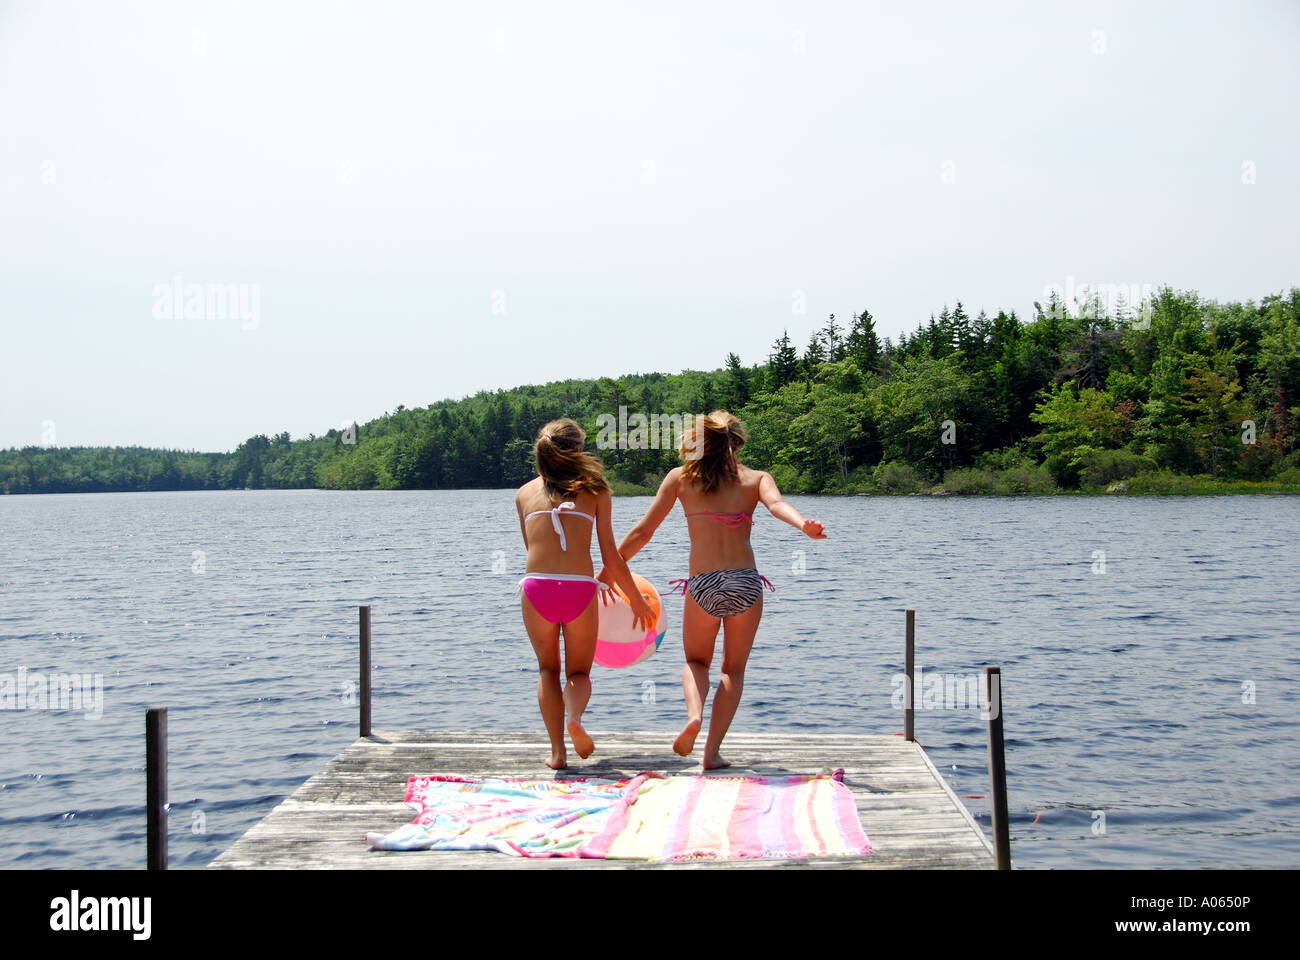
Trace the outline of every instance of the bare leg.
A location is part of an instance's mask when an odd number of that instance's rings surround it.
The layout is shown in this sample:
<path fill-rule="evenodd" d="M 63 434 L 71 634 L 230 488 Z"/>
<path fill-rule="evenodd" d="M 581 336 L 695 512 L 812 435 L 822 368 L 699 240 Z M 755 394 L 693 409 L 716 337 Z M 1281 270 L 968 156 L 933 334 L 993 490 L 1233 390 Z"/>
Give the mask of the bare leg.
<path fill-rule="evenodd" d="M 702 724 L 704 702 L 709 692 L 709 674 L 720 620 L 705 613 L 688 593 L 685 600 L 683 616 L 683 641 L 686 659 L 682 677 L 684 696 L 687 709 L 687 722 L 673 744 L 674 752 L 682 756 L 690 756 Z"/>
<path fill-rule="evenodd" d="M 586 612 L 563 626 L 565 663 L 567 681 L 563 696 L 564 706 L 567 713 L 567 728 L 573 745 L 580 758 L 585 759 L 594 752 L 595 744 L 581 724 L 581 717 L 588 704 L 591 692 L 590 671 L 594 657 L 598 620 L 598 609 L 594 597 Z"/>
<path fill-rule="evenodd" d="M 563 736 L 564 700 L 559 680 L 560 671 L 559 656 L 559 625 L 551 623 L 537 613 L 526 597 L 521 600 L 524 624 L 538 660 L 538 702 L 551 745 L 551 756 L 546 765 L 554 769 L 560 769 L 566 766 L 567 760 Z"/>
<path fill-rule="evenodd" d="M 704 769 L 714 769 L 729 766 L 729 762 L 722 758 L 719 752 L 720 745 L 728 730 L 739 704 L 743 690 L 745 668 L 762 614 L 762 595 L 746 612 L 724 619 L 724 644 L 720 683 L 714 698 L 703 761 Z"/>

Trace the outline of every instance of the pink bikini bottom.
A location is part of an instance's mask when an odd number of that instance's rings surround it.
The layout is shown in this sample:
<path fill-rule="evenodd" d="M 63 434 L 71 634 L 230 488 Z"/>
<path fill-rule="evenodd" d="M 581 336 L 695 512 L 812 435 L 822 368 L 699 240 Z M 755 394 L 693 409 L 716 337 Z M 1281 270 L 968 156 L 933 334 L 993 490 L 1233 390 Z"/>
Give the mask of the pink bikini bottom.
<path fill-rule="evenodd" d="M 605 588 L 604 584 L 589 576 L 564 574 L 528 573 L 520 582 L 520 590 L 539 614 L 549 622 L 557 624 L 570 622 L 585 612 L 592 600 L 598 588 Z"/>

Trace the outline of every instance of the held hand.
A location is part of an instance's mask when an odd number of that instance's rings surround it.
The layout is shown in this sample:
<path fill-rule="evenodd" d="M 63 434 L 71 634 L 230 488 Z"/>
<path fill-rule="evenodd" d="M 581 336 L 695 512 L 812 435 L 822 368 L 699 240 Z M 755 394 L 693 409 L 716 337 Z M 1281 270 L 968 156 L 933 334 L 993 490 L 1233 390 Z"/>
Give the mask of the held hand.
<path fill-rule="evenodd" d="M 805 519 L 801 530 L 812 539 L 825 539 L 824 528 L 820 522 L 810 519 Z"/>
<path fill-rule="evenodd" d="M 612 601 L 613 586 L 612 577 L 607 573 L 607 568 L 602 567 L 596 577 L 597 580 L 611 589 L 597 589 L 603 607 Z"/>
<path fill-rule="evenodd" d="M 634 626 L 639 629 L 652 630 L 656 624 L 656 617 L 652 609 L 641 594 L 637 592 L 630 603 L 634 616 Z"/>

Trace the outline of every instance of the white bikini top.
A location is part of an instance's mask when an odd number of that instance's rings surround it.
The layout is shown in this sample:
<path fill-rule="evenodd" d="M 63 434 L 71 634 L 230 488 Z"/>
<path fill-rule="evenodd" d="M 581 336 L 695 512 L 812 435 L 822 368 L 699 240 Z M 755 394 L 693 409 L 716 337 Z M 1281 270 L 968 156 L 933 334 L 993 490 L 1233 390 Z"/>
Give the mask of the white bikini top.
<path fill-rule="evenodd" d="M 595 523 L 595 517 L 591 515 L 577 511 L 575 501 L 565 501 L 553 509 L 535 511 L 528 514 L 524 517 L 525 522 L 532 517 L 545 514 L 550 514 L 553 527 L 559 538 L 561 549 L 567 551 L 567 543 L 564 530 L 560 519 L 562 510 L 567 515 L 583 517 Z"/>

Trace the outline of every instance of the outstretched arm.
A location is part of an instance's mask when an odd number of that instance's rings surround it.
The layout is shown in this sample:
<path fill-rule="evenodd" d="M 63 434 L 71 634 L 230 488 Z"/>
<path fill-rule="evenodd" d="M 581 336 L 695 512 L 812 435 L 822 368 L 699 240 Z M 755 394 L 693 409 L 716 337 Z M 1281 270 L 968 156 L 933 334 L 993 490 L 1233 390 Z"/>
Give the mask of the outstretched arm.
<path fill-rule="evenodd" d="M 596 530 L 604 564 L 599 578 L 608 584 L 610 576 L 616 585 L 620 587 L 632 610 L 635 618 L 634 623 L 640 622 L 645 630 L 655 626 L 655 615 L 636 586 L 626 562 L 615 547 L 611 519 L 612 502 L 610 492 L 606 490 L 598 495 L 596 514 Z"/>
<path fill-rule="evenodd" d="M 760 475 L 759 494 L 760 500 L 775 517 L 795 527 L 813 539 L 826 539 L 823 524 L 811 519 L 805 519 L 794 507 L 784 500 L 773 478 L 763 471 Z"/>

